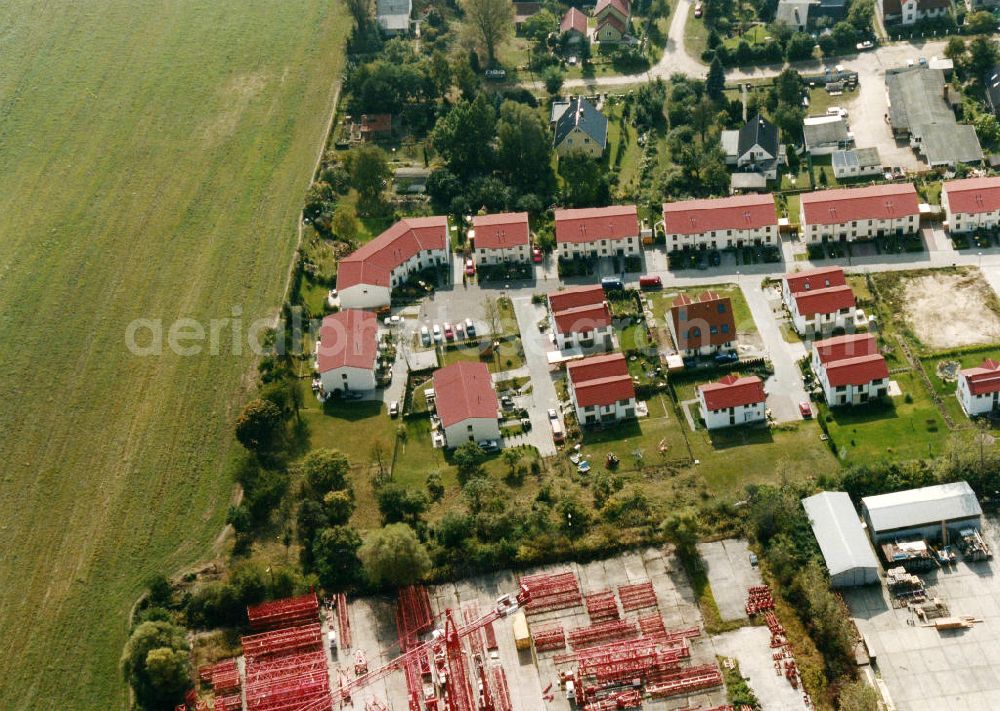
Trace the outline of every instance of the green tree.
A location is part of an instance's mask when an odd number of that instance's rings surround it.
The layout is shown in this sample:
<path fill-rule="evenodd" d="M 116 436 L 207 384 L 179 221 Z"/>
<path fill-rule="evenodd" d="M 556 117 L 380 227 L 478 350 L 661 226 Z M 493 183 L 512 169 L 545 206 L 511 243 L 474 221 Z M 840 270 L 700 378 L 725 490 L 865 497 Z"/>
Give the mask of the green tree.
<path fill-rule="evenodd" d="M 521 459 L 520 453 L 516 450 L 512 448 L 508 448 L 503 451 L 501 456 L 504 462 L 509 468 L 510 475 L 514 474 L 517 466 Z"/>
<path fill-rule="evenodd" d="M 377 492 L 377 501 L 384 525 L 401 522 L 415 523 L 426 510 L 428 504 L 427 497 L 422 491 L 408 488 L 399 484 L 390 483 L 380 486 Z"/>
<path fill-rule="evenodd" d="M 345 526 L 336 526 L 320 530 L 313 541 L 312 550 L 313 564 L 320 582 L 327 590 L 342 591 L 354 585 L 360 578 L 361 564 L 357 554 L 362 542 L 357 532 Z"/>
<path fill-rule="evenodd" d="M 358 230 L 358 220 L 356 208 L 349 200 L 340 200 L 335 209 L 331 221 L 331 230 L 334 236 L 343 241 L 352 242 L 357 238 Z"/>
<path fill-rule="evenodd" d="M 966 15 L 964 25 L 967 33 L 972 34 L 988 34 L 992 32 L 996 21 L 992 13 L 985 11 L 976 11 Z"/>
<path fill-rule="evenodd" d="M 354 499 L 348 491 L 344 490 L 335 490 L 327 493 L 323 499 L 323 507 L 326 513 L 330 525 L 346 525 L 354 511 L 355 505 Z"/>
<path fill-rule="evenodd" d="M 367 537 L 359 552 L 366 573 L 370 581 L 377 586 L 402 586 L 419 582 L 431 568 L 431 562 L 426 550 L 415 534 L 412 528 L 404 523 L 394 523 L 373 532 Z"/>
<path fill-rule="evenodd" d="M 345 159 L 345 166 L 350 176 L 351 184 L 358 194 L 358 207 L 363 214 L 370 214 L 378 209 L 382 202 L 382 196 L 393 175 L 385 152 L 380 148 L 372 144 L 364 144 L 349 151 Z"/>
<path fill-rule="evenodd" d="M 480 92 L 472 102 L 463 100 L 437 122 L 431 136 L 432 145 L 445 161 L 450 171 L 462 180 L 488 172 L 493 164 L 493 143 L 496 132 L 496 116 L 494 108 L 485 95 Z"/>
<path fill-rule="evenodd" d="M 609 202 L 610 196 L 603 165 L 581 149 L 575 149 L 559 158 L 558 171 L 563 183 L 562 190 L 564 201 L 568 207 L 580 207 L 597 206 Z"/>
<path fill-rule="evenodd" d="M 457 447 L 452 457 L 458 471 L 459 480 L 463 483 L 481 471 L 482 465 L 486 458 L 486 453 L 476 442 L 467 442 Z"/>
<path fill-rule="evenodd" d="M 721 104 L 725 97 L 724 91 L 725 87 L 725 70 L 721 59 L 716 55 L 711 62 L 706 82 L 706 93 L 711 100 Z"/>
<path fill-rule="evenodd" d="M 976 77 L 982 77 L 997 64 L 998 60 L 997 44 L 985 37 L 980 36 L 972 40 L 969 44 L 969 71 Z"/>
<path fill-rule="evenodd" d="M 975 126 L 976 132 L 980 140 L 986 147 L 991 148 L 995 147 L 1000 141 L 1000 124 L 995 116 L 990 113 L 982 113 L 975 120 Z"/>
<path fill-rule="evenodd" d="M 878 692 L 862 680 L 858 680 L 842 685 L 838 695 L 838 711 L 879 711 L 880 707 Z"/>
<path fill-rule="evenodd" d="M 801 105 L 801 98 L 805 88 L 805 84 L 799 72 L 793 69 L 785 69 L 775 78 L 774 89 L 778 103 L 786 104 L 790 106 L 797 107 Z"/>
<path fill-rule="evenodd" d="M 235 431 L 237 440 L 248 450 L 259 454 L 267 452 L 278 440 L 282 431 L 283 423 L 282 412 L 273 402 L 257 399 L 248 403 L 236 420 Z"/>
<path fill-rule="evenodd" d="M 320 219 L 326 211 L 334 196 L 334 192 L 330 184 L 322 181 L 317 181 L 312 184 L 307 192 L 304 203 L 303 212 L 304 216 L 313 221 Z"/>
<path fill-rule="evenodd" d="M 370 0 L 346 0 L 346 4 L 356 27 L 360 33 L 368 28 L 374 13 L 374 3 Z"/>
<path fill-rule="evenodd" d="M 514 27 L 514 8 L 512 3 L 507 0 L 462 0 L 460 4 L 464 13 L 466 22 L 473 36 L 480 44 L 486 53 L 488 67 L 495 63 L 497 48 L 512 35 Z"/>
<path fill-rule="evenodd" d="M 333 490 L 341 490 L 348 487 L 347 477 L 350 467 L 350 461 L 340 450 L 320 448 L 310 451 L 302 460 L 299 466 L 309 491 L 316 499 L 322 500 L 327 493 Z"/>
<path fill-rule="evenodd" d="M 521 103 L 506 100 L 501 106 L 497 131 L 498 135 L 497 166 L 512 187 L 522 193 L 531 193 L 550 194 L 554 183 L 554 176 L 551 165 L 552 141 L 548 128 L 535 109 Z"/>
<path fill-rule="evenodd" d="M 556 32 L 559 27 L 559 20 L 553 13 L 546 9 L 543 9 L 530 17 L 523 23 L 521 32 L 526 38 L 535 42 L 544 42 L 550 34 Z"/>
<path fill-rule="evenodd" d="M 696 512 L 689 510 L 683 510 L 673 514 L 663 522 L 661 529 L 666 537 L 676 548 L 679 555 L 683 558 L 692 559 L 697 553 L 696 546 L 700 533 L 699 519 Z"/>
<path fill-rule="evenodd" d="M 445 491 L 440 472 L 435 472 L 428 474 L 426 481 L 426 485 L 429 497 L 434 502 L 438 502 L 443 498 Z"/>
<path fill-rule="evenodd" d="M 575 497 L 571 496 L 561 499 L 557 507 L 560 527 L 569 537 L 576 537 L 585 534 L 591 525 L 592 519 L 591 512 Z"/>
<path fill-rule="evenodd" d="M 437 49 L 432 54 L 429 60 L 428 74 L 437 96 L 443 98 L 446 96 L 453 80 L 453 71 L 446 54 L 441 50 Z"/>
<path fill-rule="evenodd" d="M 189 648 L 184 629 L 165 621 L 147 621 L 136 627 L 125 646 L 120 663 L 123 676 L 132 688 L 139 707 L 149 709 L 172 708 L 180 702 L 190 685 L 188 678 L 189 664 Z"/>

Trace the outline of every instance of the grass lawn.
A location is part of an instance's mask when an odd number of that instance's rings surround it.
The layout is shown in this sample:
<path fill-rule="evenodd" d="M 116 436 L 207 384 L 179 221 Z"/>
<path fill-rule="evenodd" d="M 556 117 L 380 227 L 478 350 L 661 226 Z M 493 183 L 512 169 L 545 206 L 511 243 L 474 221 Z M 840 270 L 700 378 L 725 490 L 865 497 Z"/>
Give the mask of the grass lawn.
<path fill-rule="evenodd" d="M 969 423 L 969 421 L 956 396 L 957 382 L 953 380 L 949 381 L 944 380 L 938 373 L 938 364 L 944 362 L 958 362 L 960 370 L 980 365 L 984 359 L 1000 360 L 1000 347 L 993 346 L 971 352 L 956 355 L 940 356 L 929 356 L 921 359 L 921 364 L 936 393 L 941 397 L 945 407 L 958 426 Z"/>
<path fill-rule="evenodd" d="M 582 452 L 595 469 L 604 467 L 605 458 L 610 451 L 620 458 L 619 471 L 637 470 L 636 462 L 632 455 L 634 450 L 641 450 L 648 465 L 653 466 L 664 460 L 687 459 L 689 455 L 682 430 L 687 425 L 679 422 L 669 404 L 669 398 L 665 395 L 655 397 L 647 401 L 650 412 L 648 418 L 626 422 L 605 430 L 584 433 Z M 665 454 L 659 454 L 661 444 L 665 446 Z"/>
<path fill-rule="evenodd" d="M 693 57 L 700 58 L 702 54 L 707 48 L 707 43 L 709 31 L 703 19 L 695 18 L 694 11 L 694 3 L 692 3 L 685 22 L 684 35 L 685 50 Z"/>
<path fill-rule="evenodd" d="M 839 456 L 844 463 L 868 462 L 889 457 L 905 460 L 941 455 L 949 436 L 949 430 L 918 377 L 913 373 L 903 373 L 891 376 L 899 385 L 904 395 L 892 399 L 891 405 L 872 404 L 868 406 L 835 408 L 831 410 L 824 405 L 820 406 L 819 417 L 833 416 L 827 423 L 831 437 L 837 446 Z M 912 402 L 906 402 L 905 395 L 910 395 Z"/>
<path fill-rule="evenodd" d="M 510 370 L 514 370 L 524 366 L 524 361 L 519 351 L 520 345 L 520 338 L 504 339 L 497 350 L 498 355 L 480 359 L 478 345 L 467 346 L 461 346 L 457 348 L 443 350 L 441 358 L 442 366 L 461 361 L 472 362 L 482 362 L 486 363 L 490 372 L 495 373 Z"/>
<path fill-rule="evenodd" d="M 799 224 L 800 218 L 800 194 L 791 194 L 785 196 L 787 212 L 787 216 L 791 224 Z"/>
<path fill-rule="evenodd" d="M 254 320 L 272 315 L 280 302 L 295 244 L 297 218 L 325 132 L 348 25 L 341 5 L 312 0 L 246 4 L 232 1 L 154 4 L 109 0 L 55 4 L 10 0 L 0 9 L 3 125 L 0 143 L 0 342 L 18 345 L 0 349 L 0 384 L 8 405 L 0 413 L 0 516 L 4 523 L 4 563 L 0 568 L 0 654 L 4 668 L 0 709 L 125 709 L 128 697 L 117 665 L 127 633 L 126 616 L 151 573 L 172 573 L 214 555 L 234 488 L 230 473 L 239 450 L 231 429 L 255 367 L 245 340 L 238 355 L 225 347 L 233 333 L 223 330 L 223 355 L 181 356 L 166 346 L 167 329 L 181 316 L 203 323 L 241 311 L 244 334 Z M 126 346 L 126 327 L 139 318 L 163 322 L 164 355 L 137 357 Z"/>

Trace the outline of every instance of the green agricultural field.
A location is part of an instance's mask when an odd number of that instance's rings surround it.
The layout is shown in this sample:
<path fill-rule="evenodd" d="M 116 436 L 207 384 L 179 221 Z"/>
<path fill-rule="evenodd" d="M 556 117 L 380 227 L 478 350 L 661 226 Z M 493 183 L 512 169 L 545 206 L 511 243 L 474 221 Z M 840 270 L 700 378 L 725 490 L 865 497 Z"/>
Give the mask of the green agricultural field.
<path fill-rule="evenodd" d="M 230 473 L 237 454 L 231 424 L 253 378 L 254 359 L 245 346 L 238 356 L 225 344 L 221 355 L 136 357 L 126 347 L 126 326 L 135 319 L 163 319 L 164 333 L 181 316 L 205 323 L 241 311 L 243 324 L 276 313 L 296 240 L 296 217 L 325 133 L 340 72 L 346 21 L 339 4 L 325 0 L 203 1 L 97 0 L 49 3 L 9 0 L 0 7 L 0 324 L 0 391 L 0 517 L 4 537 L 0 569 L 0 709 L 123 709 L 127 695 L 117 668 L 131 607 L 150 573 L 176 571 L 213 555 L 234 488 Z"/>

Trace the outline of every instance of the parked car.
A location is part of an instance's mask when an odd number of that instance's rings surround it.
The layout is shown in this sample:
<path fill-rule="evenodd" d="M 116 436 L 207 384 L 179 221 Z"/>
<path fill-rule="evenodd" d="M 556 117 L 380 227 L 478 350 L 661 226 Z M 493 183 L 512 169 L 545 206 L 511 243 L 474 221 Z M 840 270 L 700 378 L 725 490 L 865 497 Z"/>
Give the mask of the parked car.
<path fill-rule="evenodd" d="M 801 416 L 805 419 L 811 418 L 813 414 L 811 404 L 804 401 L 799 403 L 799 409 Z"/>
<path fill-rule="evenodd" d="M 923 67 L 927 67 L 928 65 L 928 61 L 926 57 L 920 57 L 918 61 L 919 66 Z"/>
<path fill-rule="evenodd" d="M 433 339 L 434 343 L 439 344 L 443 341 L 443 336 L 441 328 L 439 324 L 435 323 L 433 326 Z"/>
<path fill-rule="evenodd" d="M 603 277 L 601 280 L 601 285 L 604 291 L 619 291 L 624 290 L 624 285 L 622 281 L 619 277 Z"/>
<path fill-rule="evenodd" d="M 871 49 L 874 47 L 873 41 L 867 40 L 856 44 L 856 50 L 861 51 Z"/>
<path fill-rule="evenodd" d="M 467 276 L 471 276 L 475 274 L 475 266 L 474 262 L 472 258 L 467 258 L 465 261 L 465 273 Z"/>
<path fill-rule="evenodd" d="M 717 266 L 721 265 L 721 253 L 717 250 L 711 250 L 709 254 L 708 258 L 710 266 Z"/>
<path fill-rule="evenodd" d="M 447 341 L 453 341 L 455 336 L 452 324 L 445 322 L 444 325 L 444 336 Z"/>
<path fill-rule="evenodd" d="M 714 356 L 714 360 L 716 364 L 727 364 L 737 362 L 739 359 L 738 355 L 734 352 L 727 352 L 723 353 L 719 353 Z"/>
<path fill-rule="evenodd" d="M 662 289 L 663 285 L 661 277 L 653 275 L 645 275 L 640 277 L 639 282 L 640 288 L 645 290 Z"/>
<path fill-rule="evenodd" d="M 515 408 L 515 404 L 513 400 L 510 396 L 504 396 L 500 398 L 501 407 L 506 410 Z"/>
<path fill-rule="evenodd" d="M 749 553 L 749 561 L 751 566 L 753 567 L 757 567 L 758 565 L 758 559 L 757 557 L 753 552 Z"/>
<path fill-rule="evenodd" d="M 694 17 L 700 19 L 703 15 L 703 5 L 700 1 L 695 6 Z"/>
<path fill-rule="evenodd" d="M 465 330 L 463 322 L 461 320 L 455 324 L 455 335 L 457 340 L 465 340 Z"/>
<path fill-rule="evenodd" d="M 487 440 L 480 443 L 480 447 L 487 453 L 494 453 L 499 451 L 500 447 L 498 443 L 494 440 Z"/>
<path fill-rule="evenodd" d="M 399 412 L 399 405 L 398 401 L 390 401 L 388 413 L 390 417 L 394 417 L 398 416 Z"/>
<path fill-rule="evenodd" d="M 420 336 L 422 345 L 426 347 L 431 345 L 431 338 L 429 330 L 425 325 L 420 328 Z"/>
<path fill-rule="evenodd" d="M 542 263 L 543 259 L 542 251 L 537 247 L 532 248 L 532 261 L 535 263 Z"/>
<path fill-rule="evenodd" d="M 469 338 L 476 338 L 476 331 L 475 326 L 470 317 L 465 320 L 465 330 Z"/>
<path fill-rule="evenodd" d="M 549 408 L 547 411 L 547 415 L 550 420 L 558 420 L 558 414 L 556 408 Z"/>
<path fill-rule="evenodd" d="M 340 395 L 340 399 L 347 401 L 354 401 L 363 399 L 363 394 L 358 392 L 347 390 L 343 390 L 341 391 L 337 391 Z"/>
<path fill-rule="evenodd" d="M 828 108 L 826 113 L 830 116 L 838 116 L 841 118 L 847 118 L 848 114 L 846 110 L 840 107 L 834 106 Z"/>

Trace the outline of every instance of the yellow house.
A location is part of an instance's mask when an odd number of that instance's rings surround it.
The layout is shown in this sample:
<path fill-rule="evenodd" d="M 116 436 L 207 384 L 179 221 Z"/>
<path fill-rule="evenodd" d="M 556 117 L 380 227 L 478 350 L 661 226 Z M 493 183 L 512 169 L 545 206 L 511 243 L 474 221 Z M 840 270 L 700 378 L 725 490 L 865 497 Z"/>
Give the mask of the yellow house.
<path fill-rule="evenodd" d="M 562 156 L 572 151 L 583 151 L 595 158 L 602 156 L 607 145 L 608 123 L 607 118 L 585 99 L 577 97 L 570 100 L 565 109 L 555 122 L 554 147 L 558 155 Z"/>

